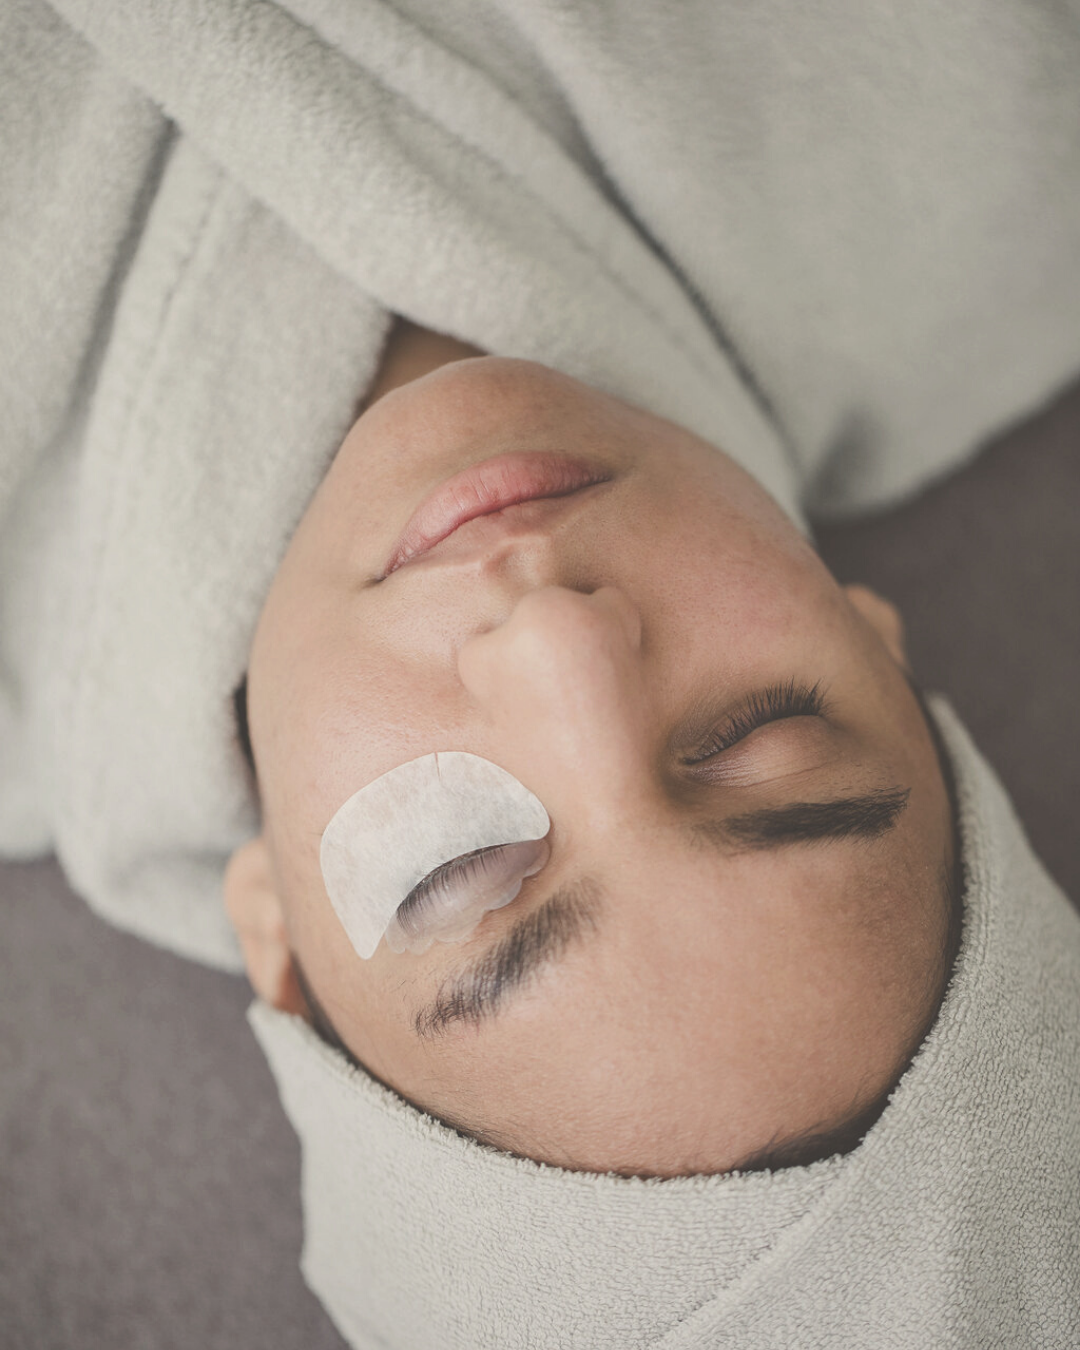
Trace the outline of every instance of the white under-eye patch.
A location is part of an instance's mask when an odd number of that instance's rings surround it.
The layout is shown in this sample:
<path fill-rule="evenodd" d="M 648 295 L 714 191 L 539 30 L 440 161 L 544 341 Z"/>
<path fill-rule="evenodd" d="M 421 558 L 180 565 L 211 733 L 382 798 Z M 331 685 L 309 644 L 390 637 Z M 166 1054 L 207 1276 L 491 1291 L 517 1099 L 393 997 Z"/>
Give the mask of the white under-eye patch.
<path fill-rule="evenodd" d="M 547 857 L 546 837 L 551 823 L 542 803 L 510 773 L 484 758 L 465 752 L 449 751 L 429 754 L 395 767 L 354 794 L 336 812 L 323 833 L 320 852 L 321 869 L 330 900 L 357 953 L 370 959 L 385 933 L 395 950 L 425 950 L 432 940 L 457 941 L 469 933 L 488 910 L 502 906 L 516 895 L 525 877 L 538 871 Z M 472 876 L 454 889 L 453 880 L 424 922 L 394 922 L 399 907 L 416 885 L 439 867 L 467 854 L 504 845 L 514 846 L 477 860 L 480 876 Z"/>

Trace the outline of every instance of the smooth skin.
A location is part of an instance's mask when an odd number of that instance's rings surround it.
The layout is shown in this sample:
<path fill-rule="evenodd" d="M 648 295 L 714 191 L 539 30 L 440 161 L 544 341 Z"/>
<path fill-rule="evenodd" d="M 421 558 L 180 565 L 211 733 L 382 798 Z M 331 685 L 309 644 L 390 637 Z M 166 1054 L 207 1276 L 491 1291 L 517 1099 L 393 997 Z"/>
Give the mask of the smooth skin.
<path fill-rule="evenodd" d="M 262 833 L 236 852 L 226 876 L 226 896 L 256 992 L 276 1006 L 309 1015 L 295 961 L 347 1047 L 369 1071 L 417 1105 L 508 1150 L 570 1168 L 661 1176 L 728 1170 L 765 1147 L 851 1117 L 895 1084 L 933 1016 L 948 976 L 949 911 L 941 879 L 954 865 L 950 803 L 933 742 L 908 680 L 900 617 L 866 588 L 838 585 L 806 540 L 755 481 L 721 451 L 679 427 L 535 363 L 483 356 L 451 340 L 399 325 L 369 406 L 352 428 L 296 531 L 264 605 L 249 661 L 249 714 L 262 808 Z M 550 861 L 507 908 L 489 914 L 465 942 L 359 959 L 329 903 L 317 860 L 322 829 L 349 795 L 398 764 L 434 750 L 466 750 L 503 765 L 542 800 L 552 820 Z M 377 581 L 394 542 L 419 500 L 458 469 L 510 450 L 585 453 L 611 470 L 612 481 L 466 524 L 442 547 Z M 595 931 L 541 970 L 484 1022 L 418 1035 L 415 1017 L 457 970 L 565 883 L 605 895 Z M 910 789 L 907 808 L 887 835 L 762 851 L 713 848 L 690 837 L 704 821 L 766 806 L 899 787 Z M 754 691 L 792 681 L 826 691 L 825 715 L 789 718 L 760 728 L 700 769 L 685 762 Z"/>

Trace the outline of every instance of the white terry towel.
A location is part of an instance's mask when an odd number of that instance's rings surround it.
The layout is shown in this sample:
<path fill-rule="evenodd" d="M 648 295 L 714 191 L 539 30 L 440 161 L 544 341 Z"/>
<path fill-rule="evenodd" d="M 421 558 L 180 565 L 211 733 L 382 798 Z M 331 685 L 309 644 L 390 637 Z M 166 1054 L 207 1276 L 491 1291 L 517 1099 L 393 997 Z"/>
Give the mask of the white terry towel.
<path fill-rule="evenodd" d="M 952 982 L 933 1030 L 860 1148 L 844 1157 L 769 1173 L 649 1181 L 567 1172 L 516 1159 L 457 1135 L 409 1106 L 322 1043 L 305 1023 L 256 1003 L 250 1015 L 302 1144 L 306 1278 L 356 1350 L 513 1350 L 579 1346 L 588 1350 L 778 1350 L 839 1350 L 1061 1350 L 1080 1345 L 1080 919 L 1034 857 L 1001 787 L 945 703 L 931 702 L 955 774 L 965 877 L 963 935 Z"/>
<path fill-rule="evenodd" d="M 1050 396 L 1080 365 L 1080 30 L 1076 5 L 967 0 L 952 5 L 761 2 L 753 6 L 542 0 L 53 0 L 7 0 L 0 16 L 0 852 L 23 856 L 55 847 L 75 886 L 109 919 L 186 954 L 236 968 L 239 956 L 219 902 L 222 863 L 257 821 L 231 730 L 228 694 L 242 672 L 259 606 L 295 523 L 348 426 L 375 368 L 391 311 L 501 354 L 535 358 L 686 424 L 743 462 L 792 514 L 890 501 L 963 458 L 986 433 Z"/>

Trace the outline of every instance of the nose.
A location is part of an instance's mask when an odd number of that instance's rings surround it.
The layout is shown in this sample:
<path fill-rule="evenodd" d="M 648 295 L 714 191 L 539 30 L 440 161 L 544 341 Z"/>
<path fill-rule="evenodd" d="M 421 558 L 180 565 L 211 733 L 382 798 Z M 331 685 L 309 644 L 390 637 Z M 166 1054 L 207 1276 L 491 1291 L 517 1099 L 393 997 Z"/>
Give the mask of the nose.
<path fill-rule="evenodd" d="M 505 621 L 489 631 L 470 638 L 458 649 L 458 674 L 492 730 L 505 767 L 523 777 L 545 802 L 573 801 L 572 817 L 598 828 L 633 811 L 648 782 L 648 735 L 650 708 L 642 652 L 642 616 L 622 590 L 606 586 L 589 594 L 555 585 L 529 591 L 519 599 Z"/>

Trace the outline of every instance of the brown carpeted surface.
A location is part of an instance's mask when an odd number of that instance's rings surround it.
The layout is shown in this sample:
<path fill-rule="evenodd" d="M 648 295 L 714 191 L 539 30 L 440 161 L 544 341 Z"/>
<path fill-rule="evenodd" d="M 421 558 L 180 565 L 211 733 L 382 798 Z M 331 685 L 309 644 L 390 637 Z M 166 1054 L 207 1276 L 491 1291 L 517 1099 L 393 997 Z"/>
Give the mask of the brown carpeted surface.
<path fill-rule="evenodd" d="M 55 864 L 0 867 L 0 1350 L 316 1350 L 343 1345 L 299 1277 L 298 1152 L 265 1065 L 242 1017 L 249 996 L 244 982 L 197 968 L 106 927 L 67 889 Z M 1073 898 L 1080 897 L 1080 701 L 1080 553 L 1076 520 L 1080 493 L 1080 391 L 1079 385 L 1048 411 L 986 452 L 965 472 L 888 516 L 821 532 L 822 552 L 842 580 L 865 580 L 899 603 L 907 618 L 913 662 L 922 684 L 947 693 L 1002 776 L 1042 857 Z"/>

